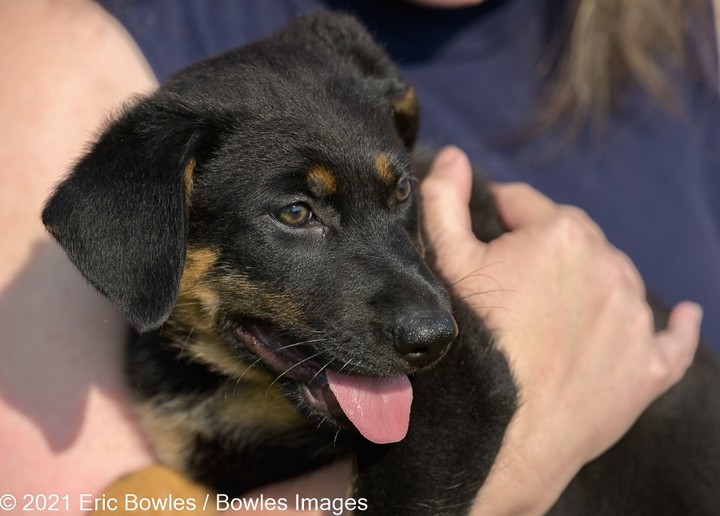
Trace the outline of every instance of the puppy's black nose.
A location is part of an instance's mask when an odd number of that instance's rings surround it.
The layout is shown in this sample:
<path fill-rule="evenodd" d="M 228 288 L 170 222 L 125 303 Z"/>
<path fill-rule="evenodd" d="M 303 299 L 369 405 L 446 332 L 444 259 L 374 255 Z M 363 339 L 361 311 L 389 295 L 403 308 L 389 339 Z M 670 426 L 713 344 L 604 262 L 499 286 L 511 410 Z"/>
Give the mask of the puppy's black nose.
<path fill-rule="evenodd" d="M 394 343 L 396 349 L 411 366 L 422 367 L 428 365 L 443 356 L 456 336 L 458 331 L 454 318 L 448 312 L 438 314 L 425 314 L 402 318 L 396 328 Z"/>

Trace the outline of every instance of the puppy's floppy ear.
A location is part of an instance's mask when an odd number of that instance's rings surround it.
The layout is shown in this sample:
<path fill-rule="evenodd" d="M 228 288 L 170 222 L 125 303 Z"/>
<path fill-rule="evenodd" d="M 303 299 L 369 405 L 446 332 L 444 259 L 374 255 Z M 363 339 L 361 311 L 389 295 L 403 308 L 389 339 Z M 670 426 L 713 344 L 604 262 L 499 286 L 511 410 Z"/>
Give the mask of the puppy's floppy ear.
<path fill-rule="evenodd" d="M 186 194 L 190 189 L 194 153 L 203 137 L 203 126 L 180 103 L 167 98 L 151 96 L 128 110 L 112 123 L 90 150 L 76 165 L 68 178 L 63 181 L 46 203 L 42 216 L 43 222 L 87 280 L 121 309 L 132 325 L 141 332 L 158 327 L 168 316 L 176 300 L 185 259 L 186 235 Z"/>
<path fill-rule="evenodd" d="M 287 32 L 295 39 L 299 36 L 292 31 L 299 29 L 316 40 L 307 44 L 322 44 L 324 51 L 333 53 L 330 63 L 336 60 L 342 63 L 349 64 L 358 70 L 365 81 L 373 84 L 390 103 L 393 119 L 399 135 L 406 147 L 410 149 L 414 146 L 418 131 L 419 121 L 419 104 L 414 90 L 410 83 L 402 77 L 395 65 L 387 54 L 358 20 L 350 15 L 329 11 L 319 11 L 311 15 L 297 20 Z"/>

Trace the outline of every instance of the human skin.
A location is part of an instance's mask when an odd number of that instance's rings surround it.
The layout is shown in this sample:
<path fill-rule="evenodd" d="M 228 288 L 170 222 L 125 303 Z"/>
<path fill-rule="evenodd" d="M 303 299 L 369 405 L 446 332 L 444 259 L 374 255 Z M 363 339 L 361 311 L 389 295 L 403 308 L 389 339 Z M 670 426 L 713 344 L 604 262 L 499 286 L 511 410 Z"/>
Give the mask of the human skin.
<path fill-rule="evenodd" d="M 702 309 L 689 301 L 677 305 L 671 313 L 667 330 L 656 334 L 641 277 L 626 255 L 610 245 L 599 228 L 580 209 L 556 204 L 524 184 L 497 185 L 493 191 L 501 214 L 510 231 L 489 245 L 477 241 L 472 235 L 468 206 L 472 176 L 467 156 L 455 147 L 442 150 L 428 179 L 421 186 L 428 234 L 438 257 L 439 271 L 460 297 L 465 298 L 499 335 L 498 344 L 507 356 L 520 389 L 520 408 L 512 421 L 502 449 L 486 485 L 482 489 L 476 514 L 538 514 L 547 510 L 580 468 L 615 443 L 654 399 L 678 381 L 690 365 L 698 344 Z M 524 493 L 524 497 L 501 497 L 500 493 Z"/>
<path fill-rule="evenodd" d="M 117 477 L 155 462 L 130 413 L 121 367 L 125 325 L 120 315 L 89 287 L 42 228 L 39 217 L 44 199 L 106 120 L 131 95 L 155 89 L 157 83 L 140 53 L 124 30 L 94 3 L 84 0 L 0 0 L 0 44 L 13 52 L 1 52 L 0 111 L 3 115 L 0 155 L 4 186 L 0 191 L 0 325 L 3 329 L 3 359 L 0 363 L 0 491 L 16 494 L 54 492 L 76 498 L 81 494 L 98 494 Z M 527 338 L 525 317 L 532 316 L 532 298 L 552 305 L 552 296 L 573 296 L 574 303 L 566 308 L 576 321 L 597 309 L 597 299 L 573 286 L 582 278 L 580 269 L 569 283 L 565 272 L 552 268 L 557 277 L 527 275 L 527 284 L 514 284 L 511 256 L 527 256 L 529 247 L 550 262 L 554 248 L 537 244 L 553 238 L 554 224 L 538 224 L 533 231 L 521 231 L 535 216 L 512 203 L 500 203 L 509 222 L 515 221 L 516 236 L 485 248 L 493 266 L 488 269 L 494 280 L 528 296 L 508 295 L 502 299 L 504 310 L 480 310 L 495 324 L 503 347 L 513 361 L 525 396 L 538 396 L 537 412 L 519 412 L 500 459 L 511 465 L 529 461 L 534 466 L 529 477 L 508 466 L 492 476 L 481 494 L 484 505 L 507 500 L 507 492 L 523 493 L 517 504 L 523 509 L 547 503 L 532 489 L 557 489 L 572 471 L 615 438 L 643 403 L 635 402 L 626 407 L 594 405 L 612 424 L 604 431 L 580 425 L 578 446 L 559 459 L 540 456 L 518 443 L 567 439 L 552 422 L 541 416 L 534 432 L 527 422 L 542 414 L 550 395 L 567 385 L 574 394 L 565 407 L 574 412 L 590 394 L 607 387 L 601 373 L 612 353 L 597 340 L 582 339 L 570 357 L 563 355 L 573 333 L 561 323 L 546 331 L 567 337 L 547 342 L 557 347 L 566 385 L 537 374 L 524 357 Z M 315 496 L 343 496 L 350 478 L 350 464 L 346 461 L 307 476 L 262 490 L 267 495 L 293 497 L 298 491 Z M 433 200 L 433 192 L 462 192 L 462 173 L 446 175 L 463 163 L 438 167 L 423 190 L 429 227 L 453 226 L 467 216 Z M 435 230 L 437 248 L 473 248 L 478 245 L 470 235 Z M 575 258 L 613 252 L 595 232 L 594 238 L 576 239 Z M 645 374 L 634 379 L 618 378 L 619 385 L 644 386 L 645 398 L 659 394 L 666 386 Z M 612 342 L 635 341 L 637 331 L 615 323 L 620 314 L 611 311 L 605 319 L 612 327 L 625 328 Z M 462 269 L 449 252 L 441 273 L 450 278 Z M 653 352 L 647 345 L 628 358 L 645 364 Z M 484 287 L 468 279 L 459 286 L 475 292 Z M 474 269 L 485 266 L 479 255 L 468 252 Z M 582 372 L 594 369 L 587 382 L 573 372 L 578 363 Z M 625 288 L 640 297 L 641 284 L 629 282 Z M 507 488 L 514 483 L 530 486 L 527 492 Z M 601 357 L 597 367 L 583 361 Z M 543 212 L 556 206 L 544 199 Z M 620 275 L 613 261 L 607 271 Z"/>
<path fill-rule="evenodd" d="M 45 197 L 102 124 L 110 108 L 114 108 L 132 92 L 150 91 L 156 83 L 151 73 L 125 39 L 122 30 L 91 2 L 2 0 L 0 10 L 0 67 L 4 72 L 0 87 L 2 187 L 0 194 L 0 321 L 3 339 L 0 366 L 0 442 L 3 448 L 0 463 L 0 491 L 15 493 L 57 492 L 74 496 L 82 492 L 98 492 L 119 473 L 145 465 L 153 460 L 127 410 L 121 366 L 124 324 L 117 312 L 93 292 L 47 235 L 39 216 Z"/>

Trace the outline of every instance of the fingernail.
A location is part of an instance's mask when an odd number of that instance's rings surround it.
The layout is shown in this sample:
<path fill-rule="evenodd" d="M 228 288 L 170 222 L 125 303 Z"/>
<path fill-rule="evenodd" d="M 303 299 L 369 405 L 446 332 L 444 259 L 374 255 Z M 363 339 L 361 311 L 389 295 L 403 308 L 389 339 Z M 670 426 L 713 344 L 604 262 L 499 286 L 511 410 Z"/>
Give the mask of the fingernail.
<path fill-rule="evenodd" d="M 435 166 L 442 167 L 448 166 L 455 162 L 462 154 L 462 152 L 457 146 L 449 145 L 440 150 L 436 157 L 435 162 Z"/>
<path fill-rule="evenodd" d="M 694 316 L 698 322 L 702 321 L 704 311 L 701 305 L 697 303 L 693 302 L 688 302 L 688 307 L 694 312 Z"/>

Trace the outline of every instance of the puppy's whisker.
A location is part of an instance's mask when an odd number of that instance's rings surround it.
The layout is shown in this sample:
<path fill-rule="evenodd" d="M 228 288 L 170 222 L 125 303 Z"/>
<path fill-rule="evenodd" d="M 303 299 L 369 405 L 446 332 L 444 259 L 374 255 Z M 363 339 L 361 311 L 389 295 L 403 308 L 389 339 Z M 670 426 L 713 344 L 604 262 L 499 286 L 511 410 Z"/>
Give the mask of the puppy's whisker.
<path fill-rule="evenodd" d="M 462 297 L 456 298 L 461 301 L 464 300 L 477 296 L 488 294 L 514 292 L 514 291 L 503 289 L 493 289 L 489 290 L 484 290 L 477 292 L 472 293 Z"/>
<path fill-rule="evenodd" d="M 201 306 L 202 302 L 198 300 L 193 300 L 191 301 L 187 301 L 179 303 L 177 303 L 173 306 L 176 308 L 178 307 L 195 306 Z"/>
<path fill-rule="evenodd" d="M 178 363 L 183 356 L 189 356 L 190 352 L 188 351 L 190 347 L 189 345 L 190 339 L 193 333 L 197 327 L 197 325 L 190 330 L 185 338 L 179 346 L 180 352 L 178 355 Z"/>
<path fill-rule="evenodd" d="M 305 344 L 312 343 L 321 342 L 328 339 L 315 339 L 313 340 L 309 340 L 292 343 L 270 351 L 270 353 L 276 353 L 287 349 Z M 259 357 L 248 365 L 238 378 L 237 377 L 236 385 L 240 382 L 248 371 L 259 363 L 262 362 L 263 358 Z M 237 367 L 243 361 L 238 361 Z M 233 369 L 231 373 L 234 373 L 235 369 Z M 271 385 L 268 387 L 272 387 L 272 383 Z M 304 362 L 307 358 L 303 360 Z"/>
<path fill-rule="evenodd" d="M 501 286 L 494 277 L 486 274 L 478 274 L 482 271 L 492 266 L 497 265 L 502 262 L 498 261 L 499 262 L 491 262 L 471 271 L 457 279 L 446 282 L 448 287 L 454 287 L 459 283 L 469 278 L 474 277 L 485 277 L 489 279 L 493 280 L 497 282 L 499 288 L 503 288 Z"/>
<path fill-rule="evenodd" d="M 291 366 L 284 371 L 273 380 L 267 388 L 266 395 L 273 386 L 275 384 L 286 374 L 303 363 L 316 357 L 324 352 L 321 351 L 307 357 Z"/>
<path fill-rule="evenodd" d="M 337 371 L 338 373 L 342 372 L 345 368 L 351 364 L 352 360 L 353 359 L 348 359 L 342 367 Z"/>
<path fill-rule="evenodd" d="M 500 309 L 509 311 L 511 309 L 506 306 L 500 305 L 467 305 L 467 306 L 459 308 L 455 310 L 458 313 L 464 312 L 465 313 L 474 311 L 489 310 Z"/>
<path fill-rule="evenodd" d="M 331 364 L 333 360 L 332 359 L 329 361 L 319 369 L 311 379 L 309 383 L 312 383 L 321 372 L 325 369 Z"/>
<path fill-rule="evenodd" d="M 237 379 L 236 384 L 237 385 L 243 378 L 247 372 L 251 369 L 256 365 L 262 361 L 262 358 L 258 358 L 251 363 L 250 363 L 240 375 Z M 238 361 L 238 365 L 243 362 L 242 361 Z"/>
<path fill-rule="evenodd" d="M 293 343 L 283 346 L 280 347 L 274 350 L 272 350 L 272 353 L 298 346 L 300 345 L 321 342 L 328 340 L 326 339 L 323 338 L 319 339 L 307 340 Z"/>

